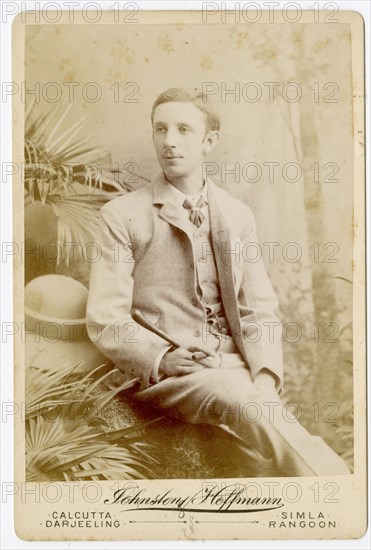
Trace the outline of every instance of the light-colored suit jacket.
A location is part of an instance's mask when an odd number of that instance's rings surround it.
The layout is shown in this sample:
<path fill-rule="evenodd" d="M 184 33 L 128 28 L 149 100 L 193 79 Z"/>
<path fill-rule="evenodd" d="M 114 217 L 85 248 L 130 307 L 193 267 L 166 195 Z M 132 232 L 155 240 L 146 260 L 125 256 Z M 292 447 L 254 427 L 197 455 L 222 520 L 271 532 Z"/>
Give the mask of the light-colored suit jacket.
<path fill-rule="evenodd" d="M 87 326 L 89 335 L 99 349 L 129 376 L 140 377 L 142 389 L 148 386 L 151 372 L 157 358 L 168 345 L 166 341 L 135 322 L 130 313 L 137 307 L 151 322 L 186 345 L 195 347 L 205 339 L 205 310 L 196 293 L 195 260 L 188 221 L 179 215 L 179 211 L 170 200 L 169 185 L 161 174 L 151 184 L 112 200 L 103 207 L 97 237 L 100 255 L 92 265 L 87 312 Z M 275 375 L 279 391 L 282 384 L 282 360 L 281 325 L 275 313 L 278 303 L 261 258 L 256 259 L 256 226 L 250 208 L 208 180 L 208 198 L 211 233 L 224 309 L 234 339 L 254 378 L 261 369 L 267 369 Z"/>

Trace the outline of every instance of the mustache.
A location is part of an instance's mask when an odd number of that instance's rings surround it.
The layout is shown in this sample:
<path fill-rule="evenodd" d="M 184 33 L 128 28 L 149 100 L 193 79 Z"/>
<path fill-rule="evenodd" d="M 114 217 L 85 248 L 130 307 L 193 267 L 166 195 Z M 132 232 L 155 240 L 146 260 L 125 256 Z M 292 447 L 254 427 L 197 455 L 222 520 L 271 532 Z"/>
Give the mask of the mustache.
<path fill-rule="evenodd" d="M 182 157 L 184 156 L 177 152 L 177 153 L 172 152 L 168 150 L 165 150 L 161 152 L 161 157 L 164 158 L 169 158 L 167 159 L 176 158 L 184 158 Z"/>

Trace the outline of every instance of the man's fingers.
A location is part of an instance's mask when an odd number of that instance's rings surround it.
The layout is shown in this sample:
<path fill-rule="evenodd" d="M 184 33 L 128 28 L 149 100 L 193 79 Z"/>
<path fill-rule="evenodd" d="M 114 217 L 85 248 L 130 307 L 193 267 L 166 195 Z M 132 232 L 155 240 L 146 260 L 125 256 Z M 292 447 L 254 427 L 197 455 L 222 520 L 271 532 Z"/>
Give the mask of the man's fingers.
<path fill-rule="evenodd" d="M 210 357 L 199 361 L 199 363 L 209 368 L 220 368 L 221 364 L 221 358 L 220 354 L 216 357 Z"/>
<path fill-rule="evenodd" d="M 179 358 L 192 360 L 192 352 L 185 348 L 179 348 L 173 352 L 175 356 L 175 353 Z"/>
<path fill-rule="evenodd" d="M 196 347 L 193 348 L 192 352 L 195 353 L 198 351 L 204 352 L 207 356 L 216 356 L 217 354 L 212 348 L 202 343 Z"/>
<path fill-rule="evenodd" d="M 193 366 L 197 366 L 198 364 L 198 362 L 196 362 L 191 359 L 189 359 L 183 358 L 179 363 L 180 366 L 187 366 L 185 367 Z"/>
<path fill-rule="evenodd" d="M 192 360 L 197 361 L 201 360 L 208 356 L 215 357 L 217 356 L 217 353 L 210 347 L 204 344 L 200 344 L 200 346 L 194 347 L 189 350 L 185 348 L 179 348 L 172 353 L 176 354 L 180 358 Z"/>

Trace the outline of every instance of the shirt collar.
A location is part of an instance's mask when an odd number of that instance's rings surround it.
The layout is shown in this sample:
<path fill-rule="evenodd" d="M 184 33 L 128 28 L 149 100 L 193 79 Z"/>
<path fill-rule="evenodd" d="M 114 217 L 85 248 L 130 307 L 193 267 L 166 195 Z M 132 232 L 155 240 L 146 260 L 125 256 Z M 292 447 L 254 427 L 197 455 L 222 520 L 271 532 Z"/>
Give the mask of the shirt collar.
<path fill-rule="evenodd" d="M 182 205 L 184 201 L 188 196 L 178 190 L 165 179 L 163 172 L 159 172 L 152 181 L 153 189 L 153 204 L 163 204 L 171 203 L 177 206 Z M 211 193 L 213 185 L 211 180 L 209 180 L 205 176 L 204 182 L 204 186 L 202 190 L 198 195 L 198 196 L 202 195 L 206 202 L 209 204 L 208 194 Z"/>
<path fill-rule="evenodd" d="M 203 187 L 201 191 L 194 195 L 188 195 L 184 193 L 172 185 L 168 181 L 167 184 L 168 188 L 167 190 L 168 198 L 172 201 L 182 205 L 185 199 L 187 199 L 191 202 L 193 206 L 197 203 L 201 196 L 208 204 L 207 192 L 208 190 L 208 186 L 206 178 L 204 178 L 203 183 Z"/>

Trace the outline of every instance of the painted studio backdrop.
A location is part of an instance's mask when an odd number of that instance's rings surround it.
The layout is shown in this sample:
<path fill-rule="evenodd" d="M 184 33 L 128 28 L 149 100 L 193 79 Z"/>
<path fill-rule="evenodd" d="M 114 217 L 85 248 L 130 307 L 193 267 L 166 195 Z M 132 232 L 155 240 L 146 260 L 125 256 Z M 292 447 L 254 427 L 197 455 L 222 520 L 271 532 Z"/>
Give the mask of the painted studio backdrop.
<path fill-rule="evenodd" d="M 352 131 L 351 44 L 347 24 L 243 24 L 111 25 L 41 25 L 28 27 L 26 36 L 25 151 L 25 242 L 30 249 L 55 241 L 60 245 L 37 257 L 30 255 L 25 264 L 25 284 L 46 273 L 66 275 L 89 287 L 89 263 L 95 250 L 85 247 L 90 259 L 80 249 L 94 241 L 94 229 L 100 206 L 115 195 L 145 185 L 159 170 L 152 142 L 150 114 L 153 100 L 169 86 L 195 88 L 206 91 L 221 115 L 220 142 L 207 160 L 206 168 L 214 181 L 253 208 L 261 247 L 245 251 L 250 260 L 261 253 L 280 302 L 279 315 L 284 326 L 285 381 L 283 399 L 311 432 L 320 434 L 352 467 L 353 454 L 352 385 L 352 292 L 353 138 Z M 63 386 L 68 365 L 81 364 L 74 372 L 83 373 L 74 381 L 84 393 L 97 377 L 107 377 L 85 395 L 92 413 L 79 422 L 75 420 L 76 442 L 83 433 L 91 433 L 98 456 L 84 459 L 84 454 L 72 464 L 66 460 L 59 470 L 47 472 L 38 462 L 41 453 L 57 443 L 61 445 L 60 457 L 72 452 L 73 435 L 66 450 L 63 423 L 47 434 L 42 447 L 35 447 L 35 430 L 52 430 L 36 420 L 31 410 L 28 420 L 28 479 L 92 479 L 92 469 L 100 468 L 102 478 L 159 477 L 196 477 L 265 475 L 263 464 L 254 472 L 244 470 L 238 460 L 233 464 L 221 457 L 219 465 L 208 459 L 211 426 L 201 433 L 193 426 L 155 424 L 145 427 L 149 419 L 125 404 L 125 389 L 119 392 L 108 374 L 98 371 L 89 376 L 105 359 L 96 355 L 94 346 L 87 342 L 36 342 L 30 337 L 27 350 L 27 372 L 30 404 L 46 398 L 35 394 L 37 387 Z M 99 454 L 98 439 L 86 419 L 95 416 L 103 422 L 98 431 L 122 430 L 136 423 L 143 425 L 144 438 L 126 443 L 125 452 L 135 461 L 119 467 L 115 457 Z M 160 456 L 170 455 L 159 443 L 164 436 L 173 450 L 172 463 L 166 466 Z M 34 377 L 44 369 L 48 369 L 48 383 L 36 384 Z M 32 167 L 37 162 L 50 167 L 36 174 Z M 67 242 L 81 243 L 71 251 L 62 245 Z M 51 314 L 62 307 L 54 296 Z"/>

